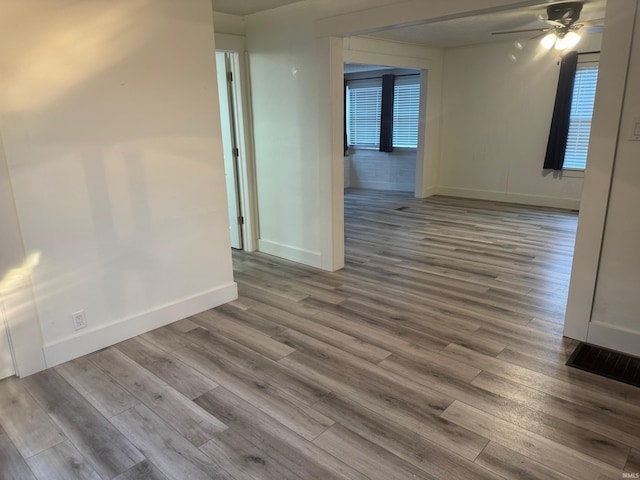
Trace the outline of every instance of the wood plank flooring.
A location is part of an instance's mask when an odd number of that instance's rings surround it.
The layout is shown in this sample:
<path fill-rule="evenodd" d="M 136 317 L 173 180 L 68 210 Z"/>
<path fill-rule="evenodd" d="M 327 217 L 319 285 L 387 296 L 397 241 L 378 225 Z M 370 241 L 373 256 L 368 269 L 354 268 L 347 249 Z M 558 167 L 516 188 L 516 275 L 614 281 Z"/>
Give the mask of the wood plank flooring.
<path fill-rule="evenodd" d="M 353 480 L 450 479 L 617 479 L 640 471 L 640 389 L 564 366 L 576 343 L 561 336 L 577 219 L 572 212 L 443 197 L 419 200 L 402 193 L 351 190 L 345 196 L 346 268 L 332 274 L 258 253 L 234 252 L 235 275 L 240 295 L 238 300 L 25 379 L 8 378 L 0 382 L 0 479 L 180 480 L 184 479 Z"/>

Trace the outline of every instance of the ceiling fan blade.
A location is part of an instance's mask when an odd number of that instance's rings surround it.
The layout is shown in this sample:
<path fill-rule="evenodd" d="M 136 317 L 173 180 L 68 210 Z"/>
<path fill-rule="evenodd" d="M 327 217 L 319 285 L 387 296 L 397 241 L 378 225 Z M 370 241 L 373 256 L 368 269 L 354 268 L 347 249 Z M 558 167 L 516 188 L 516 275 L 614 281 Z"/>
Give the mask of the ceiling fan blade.
<path fill-rule="evenodd" d="M 596 19 L 584 21 L 580 21 L 579 24 L 583 27 L 604 27 L 605 19 L 603 18 L 598 18 L 600 19 Z"/>
<path fill-rule="evenodd" d="M 533 29 L 529 29 L 513 30 L 508 31 L 492 32 L 492 35 L 513 34 L 517 33 L 538 32 L 545 32 L 549 30 L 551 30 L 547 28 L 537 28 Z"/>
<path fill-rule="evenodd" d="M 535 40 L 542 37 L 549 31 L 552 31 L 550 30 L 545 30 L 535 35 L 528 40 L 532 41 L 530 40 Z"/>
<path fill-rule="evenodd" d="M 565 26 L 565 24 L 559 21 L 546 19 L 544 21 L 552 26 L 556 28 L 564 28 Z"/>

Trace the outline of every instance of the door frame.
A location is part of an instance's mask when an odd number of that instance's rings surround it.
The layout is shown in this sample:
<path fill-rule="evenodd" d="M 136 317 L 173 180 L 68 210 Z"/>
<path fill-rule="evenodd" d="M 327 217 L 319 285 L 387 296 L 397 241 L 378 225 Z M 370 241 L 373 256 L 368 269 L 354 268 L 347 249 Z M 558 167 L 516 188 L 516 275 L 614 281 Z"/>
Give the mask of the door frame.
<path fill-rule="evenodd" d="M 594 301 L 614 168 L 619 138 L 626 133 L 621 122 L 634 29 L 635 15 L 628 14 L 637 10 L 638 0 L 620 0 L 616 2 L 607 2 L 605 15 L 607 25 L 604 31 L 600 57 L 600 68 L 593 116 L 591 136 L 580 208 L 563 334 L 567 337 L 583 341 L 589 340 L 613 348 L 620 348 L 629 337 L 628 332 L 614 332 L 591 322 Z"/>
<path fill-rule="evenodd" d="M 243 211 L 240 195 L 238 156 L 239 148 L 237 140 L 235 104 L 234 100 L 233 87 L 234 76 L 231 64 L 234 54 L 217 49 L 216 54 L 216 64 L 220 105 L 220 116 L 221 120 L 223 152 L 225 167 L 225 181 L 227 188 L 227 198 L 229 210 L 229 219 L 231 239 L 231 247 L 240 250 L 244 250 Z"/>
<path fill-rule="evenodd" d="M 250 252 L 258 250 L 259 227 L 256 188 L 256 181 L 253 139 L 251 104 L 249 77 L 249 66 L 244 37 L 236 35 L 220 34 L 215 34 L 215 50 L 230 54 L 230 66 L 234 81 L 230 83 L 230 88 L 234 112 L 234 127 L 236 134 L 236 141 L 239 152 L 237 162 L 238 197 L 244 222 L 241 226 L 244 250 Z"/>

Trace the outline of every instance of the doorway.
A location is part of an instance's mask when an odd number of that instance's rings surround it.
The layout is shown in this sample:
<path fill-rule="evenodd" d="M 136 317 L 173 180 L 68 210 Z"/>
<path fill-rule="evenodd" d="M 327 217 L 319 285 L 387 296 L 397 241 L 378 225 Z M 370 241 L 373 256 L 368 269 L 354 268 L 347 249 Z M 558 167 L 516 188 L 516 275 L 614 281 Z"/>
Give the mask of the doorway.
<path fill-rule="evenodd" d="M 421 95 L 421 71 L 416 69 L 398 68 L 378 65 L 351 63 L 345 63 L 344 68 L 345 90 L 345 188 L 354 188 L 415 193 L 417 173 L 417 153 L 419 137 L 420 100 L 425 101 L 424 91 Z"/>
<path fill-rule="evenodd" d="M 237 129 L 237 116 L 235 108 L 234 94 L 231 84 L 233 80 L 233 73 L 231 57 L 232 53 L 216 51 L 216 61 L 221 125 L 226 187 L 227 193 L 231 247 L 242 251 L 244 245 L 242 228 L 241 227 L 244 222 L 242 211 L 239 182 L 239 168 L 238 161 L 239 153 Z"/>

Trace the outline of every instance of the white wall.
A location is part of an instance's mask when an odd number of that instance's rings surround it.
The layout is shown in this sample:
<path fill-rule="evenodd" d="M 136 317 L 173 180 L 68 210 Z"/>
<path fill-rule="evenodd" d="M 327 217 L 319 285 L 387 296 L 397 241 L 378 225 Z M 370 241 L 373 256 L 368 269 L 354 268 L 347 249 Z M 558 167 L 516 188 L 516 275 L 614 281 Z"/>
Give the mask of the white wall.
<path fill-rule="evenodd" d="M 586 341 L 590 330 L 594 296 L 599 268 L 614 167 L 618 148 L 618 139 L 625 129 L 620 125 L 625 96 L 635 18 L 633 13 L 638 7 L 638 0 L 621 0 L 607 3 L 606 10 L 607 25 L 603 35 L 598 83 L 595 101 L 590 144 L 579 218 L 564 328 L 564 336 Z"/>
<path fill-rule="evenodd" d="M 635 123 L 640 121 L 640 93 L 637 88 L 640 83 L 640 9 L 637 14 L 619 135 L 599 266 L 588 341 L 628 352 L 640 356 L 640 297 L 638 293 L 640 286 L 640 257 L 638 250 L 640 235 L 640 217 L 637 212 L 640 201 L 640 142 L 630 140 L 635 127 Z"/>
<path fill-rule="evenodd" d="M 261 251 L 318 267 L 322 265 L 322 244 L 320 162 L 329 160 L 320 149 L 330 147 L 329 138 L 320 138 L 320 102 L 331 103 L 330 98 L 320 98 L 320 77 L 328 66 L 321 63 L 314 33 L 314 18 L 304 7 L 294 5 L 288 8 L 268 11 L 247 17 L 247 45 L 250 61 L 251 88 L 253 102 L 255 155 L 260 231 L 259 247 Z"/>
<path fill-rule="evenodd" d="M 374 150 L 351 150 L 349 158 L 350 169 L 349 174 L 349 186 L 355 188 L 360 188 L 409 192 L 415 192 L 416 151 L 395 149 L 394 152 L 381 152 Z"/>
<path fill-rule="evenodd" d="M 511 42 L 445 49 L 442 145 L 440 168 L 439 192 L 443 194 L 578 209 L 584 174 L 573 172 L 552 172 L 542 168 L 554 104 L 559 68 L 557 64 L 558 56 L 554 51 L 545 52 L 535 40 L 524 44 L 524 49 L 520 50 Z M 591 39 L 584 37 L 579 46 L 581 51 L 599 50 L 599 36 Z"/>
<path fill-rule="evenodd" d="M 42 350 L 42 337 L 31 282 L 31 269 L 35 267 L 39 261 L 39 255 L 32 253 L 26 257 L 10 180 L 1 132 L 0 133 L 0 293 L 0 322 L 6 322 L 13 346 L 13 362 L 19 376 L 29 375 L 46 367 Z"/>
<path fill-rule="evenodd" d="M 246 31 L 244 18 L 240 16 L 218 12 L 214 12 L 214 27 L 216 34 L 216 38 L 220 34 L 225 34 L 241 36 L 245 35 Z"/>
<path fill-rule="evenodd" d="M 233 299 L 237 295 L 232 276 L 214 57 L 214 36 L 211 5 L 207 0 L 176 2 L 169 0 L 144 0 L 110 3 L 94 0 L 84 2 L 10 0 L 4 1 L 0 33 L 0 106 L 0 124 L 26 256 L 38 253 L 41 261 L 31 274 L 48 367 L 60 362 Z M 89 326 L 84 330 L 74 331 L 70 313 L 84 309 Z"/>

